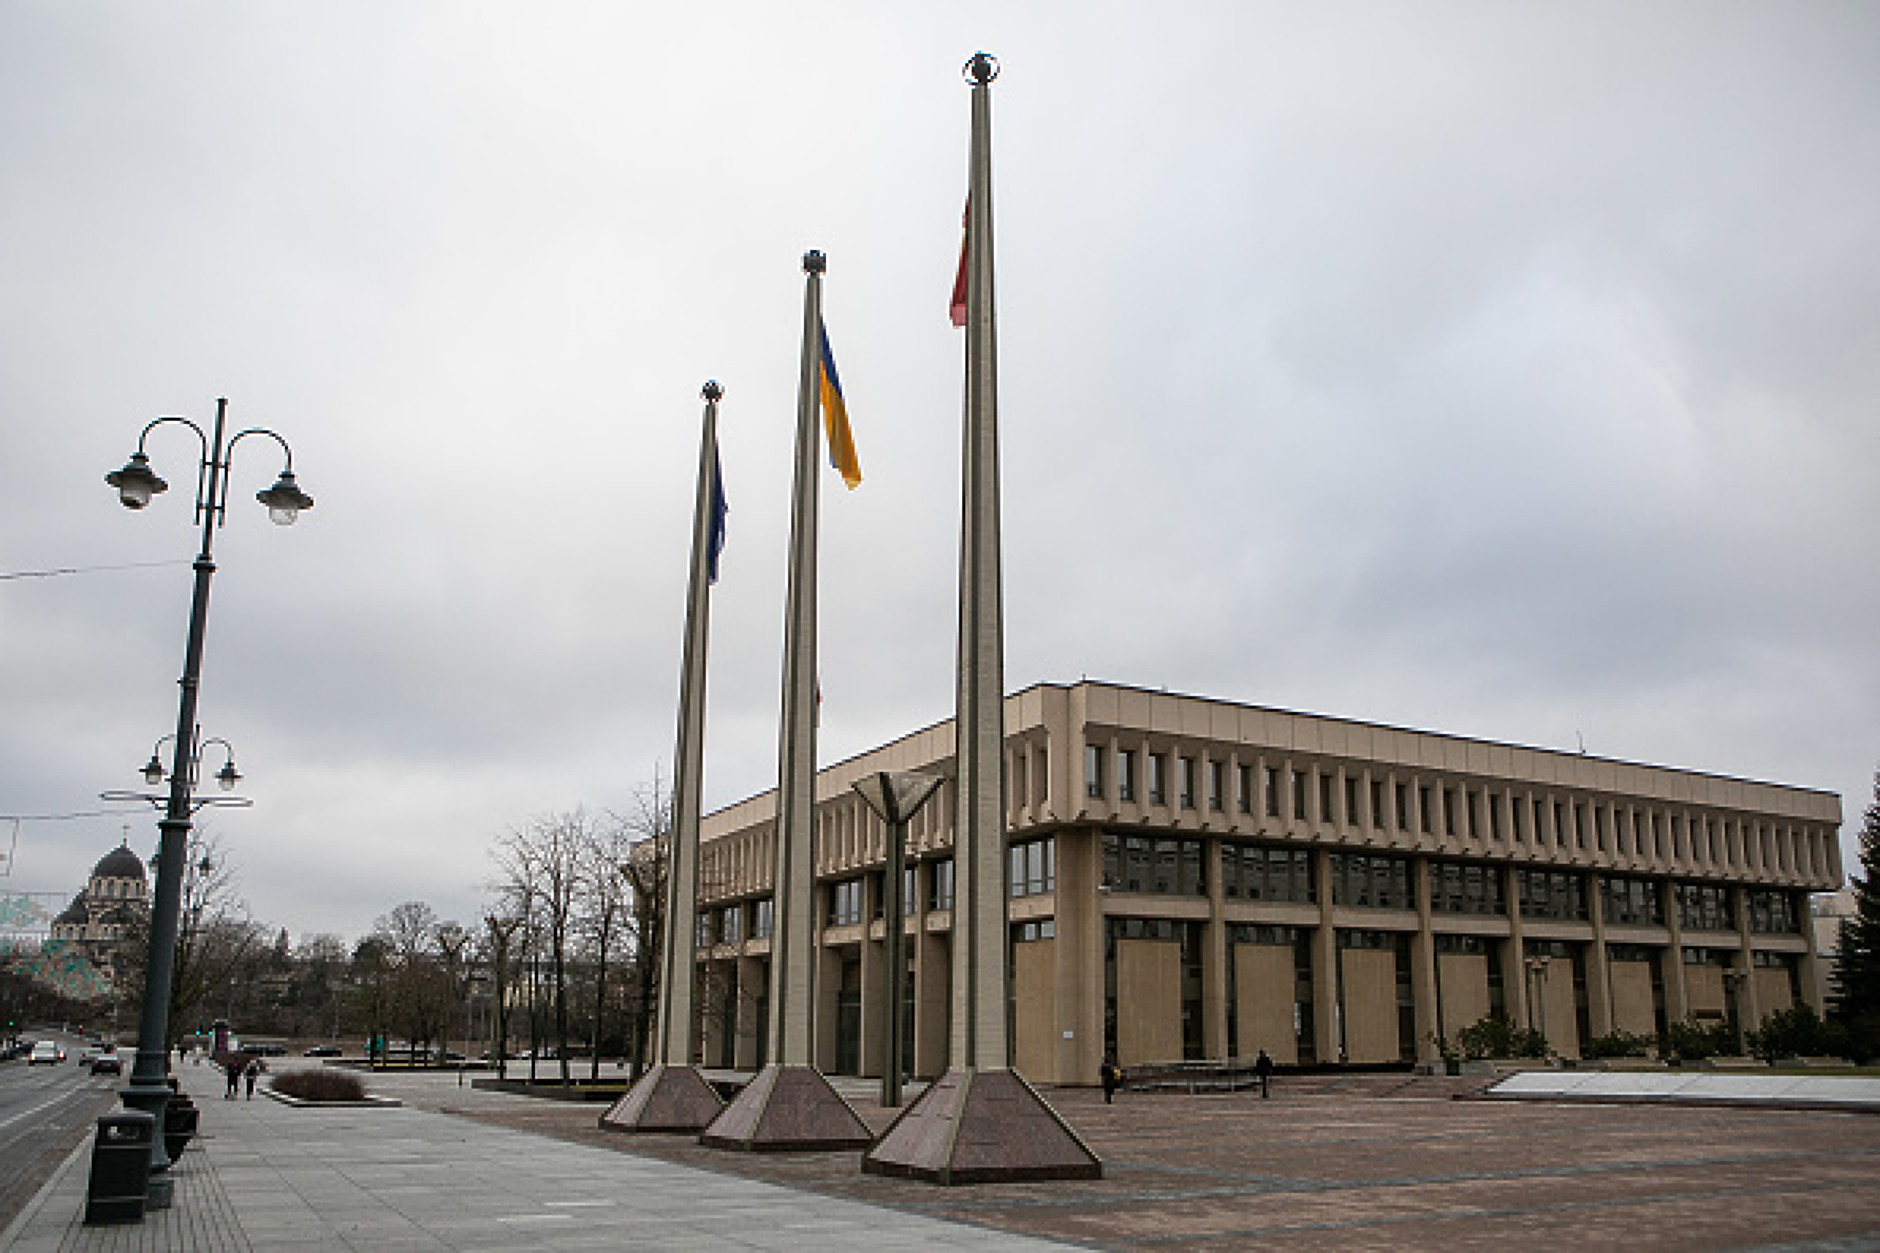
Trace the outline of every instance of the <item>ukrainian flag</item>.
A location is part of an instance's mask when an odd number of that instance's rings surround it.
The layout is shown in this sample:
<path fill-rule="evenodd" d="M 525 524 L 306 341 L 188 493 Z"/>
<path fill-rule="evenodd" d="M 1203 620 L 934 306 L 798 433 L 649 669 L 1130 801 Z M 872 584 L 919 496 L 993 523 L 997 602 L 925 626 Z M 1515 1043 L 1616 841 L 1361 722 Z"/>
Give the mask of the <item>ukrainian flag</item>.
<path fill-rule="evenodd" d="M 841 474 L 848 489 L 852 490 L 861 483 L 862 476 L 851 433 L 846 407 L 825 326 L 819 322 L 821 345 L 820 396 L 831 465 Z"/>

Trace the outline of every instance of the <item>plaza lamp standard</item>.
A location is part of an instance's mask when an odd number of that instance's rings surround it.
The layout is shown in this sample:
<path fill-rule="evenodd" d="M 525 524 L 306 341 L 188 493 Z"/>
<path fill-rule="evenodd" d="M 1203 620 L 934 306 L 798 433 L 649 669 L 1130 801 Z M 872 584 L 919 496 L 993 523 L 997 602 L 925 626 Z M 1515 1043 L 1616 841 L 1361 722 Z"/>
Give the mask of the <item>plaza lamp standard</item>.
<path fill-rule="evenodd" d="M 198 437 L 200 450 L 194 518 L 200 528 L 200 550 L 193 564 L 194 581 L 168 794 L 159 828 L 158 868 L 151 910 L 150 936 L 136 1060 L 123 1096 L 125 1106 L 152 1114 L 158 1133 L 152 1136 L 150 1208 L 169 1206 L 172 1190 L 162 1132 L 170 1092 L 166 1082 L 168 1014 L 188 839 L 194 813 L 204 804 L 195 798 L 198 693 L 211 579 L 215 569 L 212 553 L 214 533 L 225 519 L 229 472 L 235 447 L 248 437 L 266 437 L 280 446 L 285 462 L 275 483 L 255 496 L 278 525 L 289 525 L 314 501 L 295 484 L 291 448 L 281 435 L 265 428 L 247 428 L 225 438 L 227 400 L 219 398 L 211 433 L 186 417 L 161 416 L 146 424 L 128 464 L 105 477 L 127 509 L 142 510 L 169 485 L 152 470 L 145 448 L 150 432 L 169 424 L 186 427 Z M 231 757 L 217 781 L 238 779 Z"/>

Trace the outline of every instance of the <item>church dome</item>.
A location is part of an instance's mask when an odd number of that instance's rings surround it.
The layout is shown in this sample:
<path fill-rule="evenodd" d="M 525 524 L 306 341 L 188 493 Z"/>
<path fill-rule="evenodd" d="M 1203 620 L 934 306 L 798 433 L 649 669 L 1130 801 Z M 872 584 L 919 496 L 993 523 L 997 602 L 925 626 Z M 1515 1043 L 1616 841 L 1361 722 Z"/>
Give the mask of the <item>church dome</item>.
<path fill-rule="evenodd" d="M 95 866 L 91 875 L 92 879 L 107 878 L 144 880 L 146 872 L 143 860 L 128 848 L 126 844 L 121 845 L 105 855 Z"/>

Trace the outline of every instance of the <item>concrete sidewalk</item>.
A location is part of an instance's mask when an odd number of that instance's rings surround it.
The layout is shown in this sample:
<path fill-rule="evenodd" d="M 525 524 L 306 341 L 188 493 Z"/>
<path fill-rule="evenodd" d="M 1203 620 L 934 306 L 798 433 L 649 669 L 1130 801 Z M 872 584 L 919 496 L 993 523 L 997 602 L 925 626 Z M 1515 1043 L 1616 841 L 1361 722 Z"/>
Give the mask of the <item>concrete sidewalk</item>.
<path fill-rule="evenodd" d="M 32 1253 L 93 1250 L 383 1250 L 576 1249 L 903 1249 L 1046 1250 L 1065 1245 L 569 1142 L 413 1107 L 329 1110 L 290 1107 L 262 1097 L 231 1102 L 222 1098 L 218 1071 L 185 1067 L 180 1077 L 202 1110 L 202 1132 L 175 1166 L 175 1206 L 150 1213 L 142 1225 L 87 1227 L 81 1225 L 92 1145 L 87 1138 L 0 1238 L 0 1249 Z M 464 1094 L 479 1103 L 528 1099 Z"/>

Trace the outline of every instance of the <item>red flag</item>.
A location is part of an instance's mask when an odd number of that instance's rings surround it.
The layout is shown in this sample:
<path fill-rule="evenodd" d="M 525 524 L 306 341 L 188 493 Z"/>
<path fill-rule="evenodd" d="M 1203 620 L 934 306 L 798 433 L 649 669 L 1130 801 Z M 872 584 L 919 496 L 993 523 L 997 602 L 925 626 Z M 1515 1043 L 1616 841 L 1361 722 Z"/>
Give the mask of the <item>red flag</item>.
<path fill-rule="evenodd" d="M 966 233 L 970 217 L 970 194 L 962 220 L 962 240 L 959 263 L 949 309 L 952 326 L 964 328 L 967 321 L 967 283 L 968 239 Z"/>

